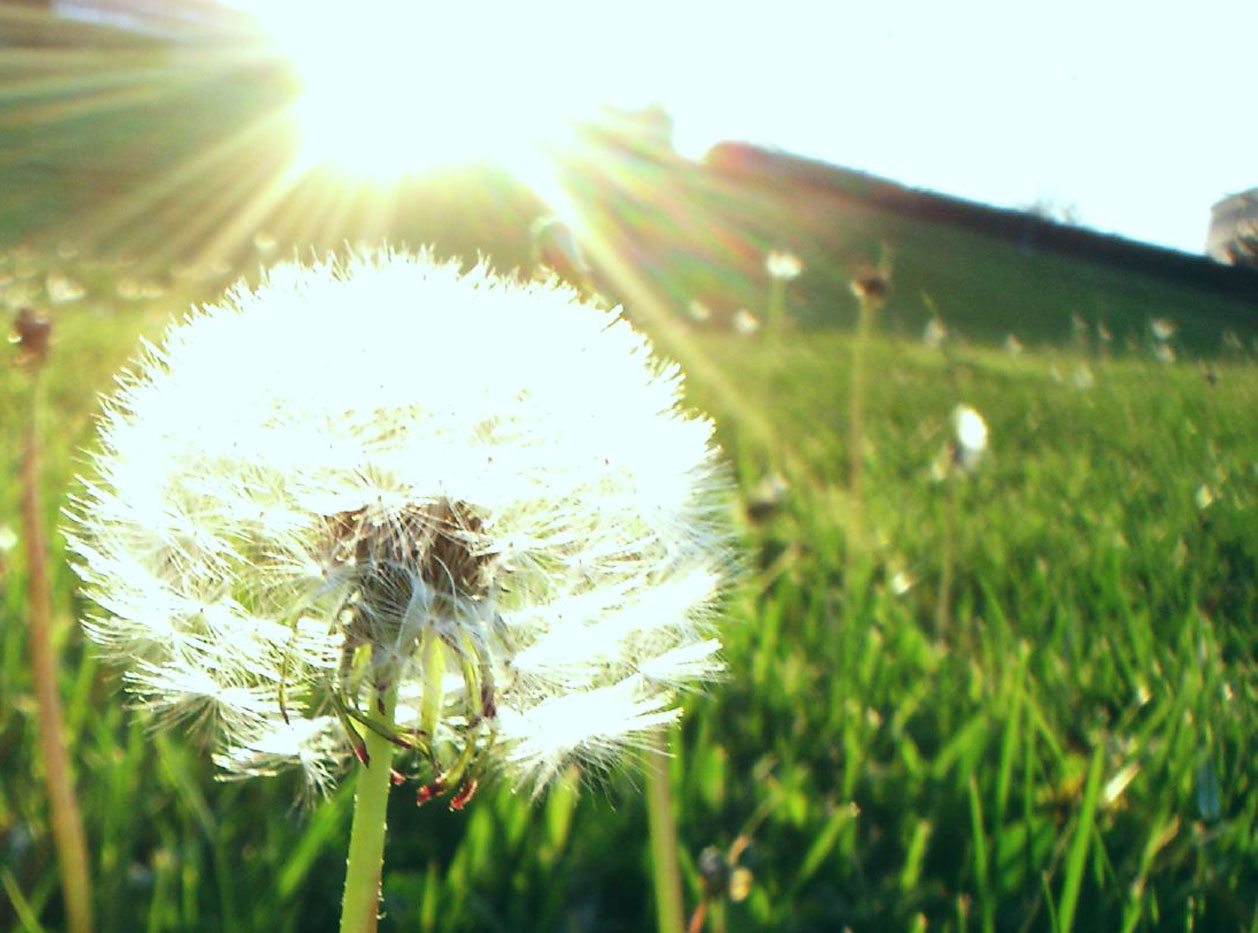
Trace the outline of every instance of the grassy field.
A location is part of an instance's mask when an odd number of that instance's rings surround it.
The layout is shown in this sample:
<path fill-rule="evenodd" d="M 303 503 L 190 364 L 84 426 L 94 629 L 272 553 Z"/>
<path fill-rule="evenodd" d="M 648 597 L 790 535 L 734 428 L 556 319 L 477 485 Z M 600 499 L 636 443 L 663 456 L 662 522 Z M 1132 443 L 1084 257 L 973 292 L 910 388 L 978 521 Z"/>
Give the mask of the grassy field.
<path fill-rule="evenodd" d="M 876 339 L 868 346 L 862 497 L 849 493 L 848 405 L 853 338 L 836 330 L 742 337 L 725 331 L 666 328 L 659 341 L 688 368 L 692 402 L 712 413 L 738 477 L 748 578 L 729 605 L 727 679 L 689 701 L 671 767 L 688 909 L 701 899 L 700 853 L 735 848 L 752 881 L 744 899 L 709 906 L 710 929 L 1258 930 L 1257 672 L 1253 632 L 1258 606 L 1258 433 L 1253 430 L 1258 370 L 1243 356 L 1163 364 L 1142 353 L 1107 357 L 1087 347 L 1005 350 Z M 204 750 L 181 734 L 152 731 L 125 707 L 118 672 L 99 665 L 73 622 L 83 609 L 55 536 L 52 561 L 61 690 L 92 862 L 95 908 L 101 930 L 300 930 L 329 928 L 339 902 L 352 781 L 311 812 L 295 806 L 297 778 L 217 783 Z M 460 815 L 394 795 L 386 864 L 384 930 L 643 930 L 654 924 L 642 778 L 629 771 L 593 784 L 576 773 L 536 804 L 502 786 L 487 789 Z M 95 398 L 136 345 L 213 284 L 137 281 L 128 268 L 32 248 L 0 259 L 8 303 L 45 305 L 59 286 L 54 347 L 43 387 L 44 493 L 50 527 L 81 464 Z M 7 534 L 0 583 L 0 930 L 60 929 L 63 922 L 33 723 L 21 547 Z M 24 375 L 7 364 L 0 379 L 0 525 L 16 533 L 18 427 L 29 390 Z M 958 402 L 976 407 L 990 426 L 991 453 L 975 473 L 939 481 L 936 470 Z M 770 506 L 763 481 L 776 474 L 786 489 Z M 938 598 L 945 561 L 952 567 L 943 618 Z M 862 540 L 849 547 L 849 528 L 859 511 Z M 86 292 L 69 300 L 59 272 Z"/>

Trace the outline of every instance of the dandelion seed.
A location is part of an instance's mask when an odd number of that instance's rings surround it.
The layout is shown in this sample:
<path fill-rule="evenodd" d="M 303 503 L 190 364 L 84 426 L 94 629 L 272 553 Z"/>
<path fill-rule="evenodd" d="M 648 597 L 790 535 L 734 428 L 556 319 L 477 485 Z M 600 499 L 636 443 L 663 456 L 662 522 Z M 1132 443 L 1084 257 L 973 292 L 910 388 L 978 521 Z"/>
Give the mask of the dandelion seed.
<path fill-rule="evenodd" d="M 129 689 L 160 718 L 191 717 L 218 737 L 214 760 L 230 776 L 247 777 L 299 766 L 313 787 L 326 788 L 355 755 L 365 759 L 362 735 L 386 735 L 430 796 L 446 788 L 465 804 L 481 772 L 499 770 L 537 789 L 574 760 L 606 766 L 624 749 L 646 745 L 676 716 L 675 692 L 720 670 L 711 612 L 728 574 L 727 491 L 709 423 L 680 409 L 680 372 L 653 359 L 648 343 L 614 314 L 579 304 L 569 290 L 497 280 L 481 267 L 466 275 L 423 257 L 380 254 L 340 264 L 277 267 L 255 292 L 238 285 L 219 306 L 189 316 L 146 354 L 104 410 L 96 472 L 71 514 L 70 543 L 87 590 L 100 608 L 85 626 L 102 650 L 127 665 Z M 398 699 L 391 721 L 373 699 L 388 692 Z"/>
<path fill-rule="evenodd" d="M 796 254 L 784 251 L 771 251 L 766 257 L 765 266 L 768 273 L 772 278 L 784 281 L 789 281 L 795 279 L 802 273 L 803 267 L 802 262 Z"/>

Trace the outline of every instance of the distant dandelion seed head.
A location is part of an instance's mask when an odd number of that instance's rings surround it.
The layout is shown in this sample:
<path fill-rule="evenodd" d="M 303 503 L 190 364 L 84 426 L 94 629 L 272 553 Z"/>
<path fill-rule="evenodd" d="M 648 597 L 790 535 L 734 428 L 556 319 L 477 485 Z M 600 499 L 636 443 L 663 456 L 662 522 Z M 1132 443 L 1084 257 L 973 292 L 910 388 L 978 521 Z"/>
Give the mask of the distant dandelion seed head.
<path fill-rule="evenodd" d="M 646 340 L 614 314 L 583 305 L 565 288 L 500 280 L 480 267 L 467 274 L 424 257 L 379 253 L 341 263 L 276 267 L 255 291 L 239 285 L 219 304 L 192 314 L 147 351 L 103 409 L 94 474 L 71 510 L 68 534 L 79 573 L 99 609 L 84 625 L 103 651 L 126 665 L 128 690 L 161 721 L 187 721 L 214 736 L 217 762 L 228 776 L 254 776 L 297 765 L 315 786 L 327 786 L 356 752 L 365 730 L 383 731 L 411 752 L 403 758 L 430 790 L 449 787 L 464 804 L 482 771 L 496 768 L 538 788 L 574 760 L 606 765 L 628 746 L 646 745 L 676 714 L 676 694 L 720 670 L 713 615 L 731 567 L 727 479 L 707 421 L 681 409 L 679 371 L 655 359 Z M 374 699 L 392 690 L 398 699 L 394 722 L 381 722 Z"/>
<path fill-rule="evenodd" d="M 937 317 L 932 317 L 923 328 L 922 337 L 923 344 L 930 348 L 937 348 L 942 345 L 948 334 L 946 325 Z"/>
<path fill-rule="evenodd" d="M 771 278 L 785 281 L 789 281 L 799 277 L 803 270 L 803 264 L 799 257 L 793 253 L 785 251 L 771 251 L 767 256 L 765 262 L 766 270 Z"/>
<path fill-rule="evenodd" d="M 988 428 L 982 416 L 974 409 L 967 405 L 958 405 L 953 413 L 953 426 L 955 438 L 955 460 L 962 469 L 971 470 L 975 468 L 986 454 L 988 447 Z"/>
<path fill-rule="evenodd" d="M 751 336 L 758 332 L 761 326 L 760 320 L 751 312 L 743 307 L 736 311 L 731 320 L 731 327 L 737 333 L 743 336 Z"/>

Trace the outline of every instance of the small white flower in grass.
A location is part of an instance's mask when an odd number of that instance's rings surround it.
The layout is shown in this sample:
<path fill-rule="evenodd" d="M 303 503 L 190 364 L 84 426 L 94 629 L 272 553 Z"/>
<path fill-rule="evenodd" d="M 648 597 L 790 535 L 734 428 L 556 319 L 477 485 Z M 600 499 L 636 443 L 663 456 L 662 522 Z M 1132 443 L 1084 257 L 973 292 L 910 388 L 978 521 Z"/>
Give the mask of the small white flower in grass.
<path fill-rule="evenodd" d="M 958 405 L 953 413 L 953 425 L 955 438 L 954 459 L 958 466 L 967 471 L 973 470 L 982 460 L 988 450 L 988 428 L 982 416 L 970 406 Z"/>
<path fill-rule="evenodd" d="M 79 572 L 100 610 L 85 626 L 106 653 L 127 664 L 130 691 L 160 720 L 194 721 L 219 737 L 215 761 L 231 776 L 252 776 L 298 765 L 316 788 L 327 786 L 373 730 L 412 752 L 402 759 L 431 794 L 464 786 L 463 801 L 481 772 L 496 768 L 539 787 L 574 759 L 606 765 L 625 747 L 645 745 L 676 715 L 676 691 L 720 670 L 711 617 L 730 570 L 727 483 L 708 421 L 681 410 L 679 370 L 654 359 L 647 341 L 613 313 L 581 305 L 566 288 L 502 281 L 480 267 L 468 274 L 421 257 L 382 254 L 341 264 L 274 268 L 255 292 L 239 286 L 219 305 L 191 315 L 148 351 L 105 407 L 95 477 L 74 507 L 70 537 Z M 393 721 L 384 721 L 373 697 L 397 696 Z"/>
<path fill-rule="evenodd" d="M 0 525 L 0 553 L 6 552 L 13 549 L 17 545 L 19 538 L 17 534 L 12 527 L 7 525 Z"/>
<path fill-rule="evenodd" d="M 795 279 L 802 273 L 803 267 L 802 262 L 796 254 L 784 251 L 772 251 L 766 256 L 765 267 L 771 278 L 787 281 Z"/>
<path fill-rule="evenodd" d="M 1175 335 L 1177 328 L 1175 324 L 1171 320 L 1163 318 L 1155 318 L 1150 321 L 1150 329 L 1155 339 L 1159 341 L 1166 341 L 1170 339 Z"/>
<path fill-rule="evenodd" d="M 1007 352 L 1012 356 L 1020 355 L 1024 351 L 1024 346 L 1018 337 L 1012 333 L 1008 333 L 1005 339 L 1004 345 Z"/>
<path fill-rule="evenodd" d="M 1171 344 L 1163 342 L 1158 342 L 1154 348 L 1154 357 L 1160 362 L 1170 364 L 1175 362 L 1177 357 L 1174 349 Z"/>

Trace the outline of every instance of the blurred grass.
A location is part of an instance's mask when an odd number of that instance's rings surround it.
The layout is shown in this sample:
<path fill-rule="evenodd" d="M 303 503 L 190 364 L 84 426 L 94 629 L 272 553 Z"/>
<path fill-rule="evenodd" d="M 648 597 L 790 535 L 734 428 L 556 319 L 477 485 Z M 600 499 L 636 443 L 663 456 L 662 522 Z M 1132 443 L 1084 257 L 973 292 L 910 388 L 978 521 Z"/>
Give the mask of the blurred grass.
<path fill-rule="evenodd" d="M 698 851 L 729 844 L 755 819 L 741 862 L 755 873 L 748 899 L 725 909 L 729 929 L 911 928 L 1029 930 L 1249 929 L 1258 881 L 1254 735 L 1258 694 L 1252 626 L 1258 604 L 1258 435 L 1251 430 L 1258 378 L 1251 361 L 1214 361 L 1212 382 L 1195 363 L 1165 365 L 1137 356 L 1113 360 L 1051 347 L 1014 356 L 980 347 L 940 350 L 876 337 L 869 346 L 863 514 L 867 548 L 848 559 L 846 423 L 850 337 L 840 332 L 789 332 L 773 342 L 703 331 L 660 334 L 661 343 L 704 360 L 714 378 L 691 377 L 690 399 L 714 415 L 745 498 L 774 470 L 790 487 L 765 519 L 743 519 L 749 578 L 730 605 L 727 680 L 689 701 L 671 772 L 690 908 L 699 900 Z M 153 733 L 125 708 L 117 672 L 99 668 L 72 621 L 83 612 L 58 539 L 52 561 L 67 724 L 96 876 L 101 930 L 297 930 L 325 928 L 336 914 L 348 827 L 349 786 L 309 813 L 296 806 L 297 778 L 219 784 L 197 742 L 181 734 Z M 562 785 L 536 805 L 505 787 L 489 787 L 463 815 L 392 800 L 382 930 L 649 929 L 653 918 L 642 780 L 626 773 L 578 793 Z M 47 519 L 53 525 L 89 438 L 93 399 L 145 335 L 196 296 L 190 289 L 147 300 L 116 297 L 123 270 L 34 251 L 0 259 L 0 269 L 31 266 L 22 282 L 42 283 L 54 267 L 84 284 L 85 297 L 56 306 L 45 431 Z M 0 930 L 56 929 L 62 924 L 33 736 L 18 548 L 0 554 L 0 867 L 8 901 L 0 903 Z M 994 448 L 988 461 L 958 489 L 952 628 L 943 642 L 932 634 L 944 498 L 929 469 L 947 440 L 951 407 L 964 400 L 988 419 Z M 0 523 L 13 525 L 17 419 L 0 421 Z M 19 374 L 6 365 L 0 393 L 17 400 Z M 1095 376 L 1091 388 L 1077 388 L 1071 374 L 1085 364 Z"/>

